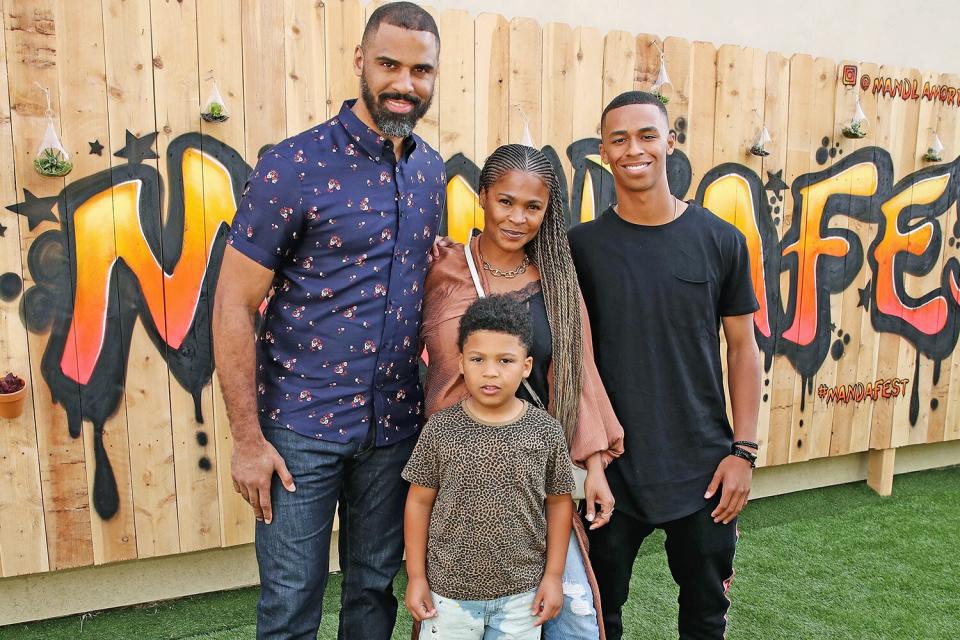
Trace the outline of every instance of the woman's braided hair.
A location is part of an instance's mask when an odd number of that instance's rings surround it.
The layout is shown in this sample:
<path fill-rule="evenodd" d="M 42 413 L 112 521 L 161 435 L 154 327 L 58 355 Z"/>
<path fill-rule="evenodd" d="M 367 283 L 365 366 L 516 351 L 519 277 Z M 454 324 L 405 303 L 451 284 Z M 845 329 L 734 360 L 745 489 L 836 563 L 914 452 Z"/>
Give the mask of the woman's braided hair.
<path fill-rule="evenodd" d="M 572 442 L 578 419 L 582 380 L 583 345 L 578 282 L 569 247 L 563 204 L 564 200 L 553 165 L 541 151 L 524 145 L 508 144 L 499 147 L 488 157 L 480 173 L 479 184 L 481 190 L 490 189 L 499 178 L 512 171 L 528 172 L 538 176 L 549 188 L 549 203 L 545 210 L 542 224 L 535 238 L 526 244 L 527 254 L 539 270 L 552 341 L 553 383 L 553 406 L 555 416 L 563 426 L 568 444 Z"/>

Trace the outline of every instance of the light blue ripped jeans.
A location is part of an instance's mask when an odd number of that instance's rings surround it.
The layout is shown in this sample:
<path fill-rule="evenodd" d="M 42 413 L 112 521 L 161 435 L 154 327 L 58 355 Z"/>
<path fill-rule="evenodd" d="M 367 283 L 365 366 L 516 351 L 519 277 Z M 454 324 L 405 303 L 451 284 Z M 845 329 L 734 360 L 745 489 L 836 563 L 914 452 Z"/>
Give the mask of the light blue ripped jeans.
<path fill-rule="evenodd" d="M 596 610 L 594 606 L 593 595 L 588 579 L 582 554 L 574 532 L 571 533 L 562 580 L 564 603 L 558 615 L 544 624 L 543 640 L 599 640 L 599 630 Z"/>
<path fill-rule="evenodd" d="M 537 618 L 530 613 L 536 590 L 523 593 L 491 600 L 472 601 L 451 599 L 432 592 L 431 596 L 437 614 L 433 617 L 422 622 L 419 640 L 540 640 L 540 627 L 533 626 Z"/>

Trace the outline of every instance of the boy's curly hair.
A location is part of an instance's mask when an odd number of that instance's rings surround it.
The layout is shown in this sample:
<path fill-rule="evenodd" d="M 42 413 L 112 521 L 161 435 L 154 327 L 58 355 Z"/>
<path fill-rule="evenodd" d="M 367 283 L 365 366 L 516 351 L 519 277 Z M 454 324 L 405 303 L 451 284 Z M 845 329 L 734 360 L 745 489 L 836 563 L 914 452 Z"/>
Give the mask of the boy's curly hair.
<path fill-rule="evenodd" d="M 461 319 L 459 327 L 458 344 L 461 351 L 467 338 L 474 332 L 486 330 L 503 333 L 516 336 L 528 351 L 532 344 L 532 324 L 528 310 L 524 304 L 507 295 L 492 295 L 479 299 L 470 305 Z"/>

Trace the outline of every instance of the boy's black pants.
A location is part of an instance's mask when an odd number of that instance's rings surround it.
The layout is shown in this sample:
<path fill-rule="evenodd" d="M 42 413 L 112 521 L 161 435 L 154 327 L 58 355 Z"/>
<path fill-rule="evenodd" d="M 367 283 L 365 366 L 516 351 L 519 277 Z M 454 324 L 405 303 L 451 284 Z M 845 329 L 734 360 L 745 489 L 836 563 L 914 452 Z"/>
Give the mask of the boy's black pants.
<path fill-rule="evenodd" d="M 665 545 L 670 571 L 679 588 L 679 608 L 678 627 L 680 640 L 723 640 L 726 624 L 726 614 L 730 603 L 726 595 L 733 573 L 733 562 L 737 537 L 736 520 L 726 525 L 714 523 L 710 515 L 719 501 L 719 492 L 704 509 L 680 519 L 656 525 L 645 523 L 619 511 L 615 512 L 609 524 L 600 529 L 588 532 L 590 544 L 590 560 L 598 583 L 607 640 L 640 638 L 629 633 L 624 635 L 621 611 L 627 600 L 634 561 L 644 539 L 657 528 L 663 529 L 667 535 Z"/>

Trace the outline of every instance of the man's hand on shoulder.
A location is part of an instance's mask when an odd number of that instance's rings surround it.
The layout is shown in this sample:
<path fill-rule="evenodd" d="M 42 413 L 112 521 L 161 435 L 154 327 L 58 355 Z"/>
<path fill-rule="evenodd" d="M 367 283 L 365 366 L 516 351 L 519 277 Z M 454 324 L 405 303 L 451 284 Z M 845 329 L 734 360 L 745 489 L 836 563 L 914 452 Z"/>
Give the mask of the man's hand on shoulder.
<path fill-rule="evenodd" d="M 438 259 L 439 260 L 441 248 L 447 248 L 453 246 L 455 243 L 450 237 L 437 235 L 428 255 L 428 263 L 432 263 Z"/>
<path fill-rule="evenodd" d="M 236 442 L 232 453 L 231 466 L 232 478 L 235 490 L 252 506 L 257 520 L 270 524 L 272 519 L 271 485 L 274 472 L 276 472 L 286 490 L 293 493 L 296 489 L 293 478 L 289 472 L 281 455 L 269 442 L 262 438 L 245 442 Z"/>

